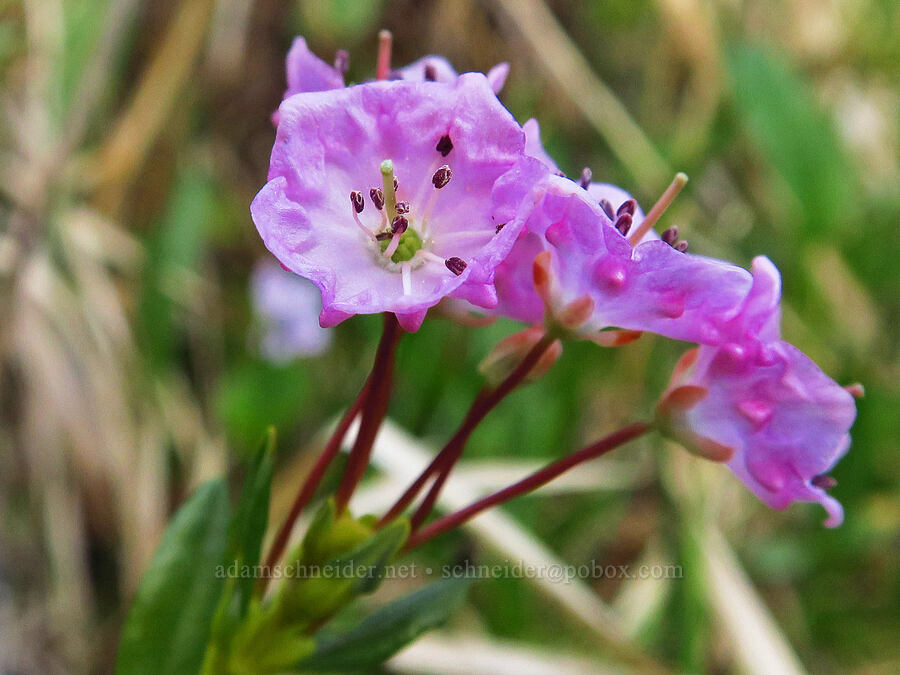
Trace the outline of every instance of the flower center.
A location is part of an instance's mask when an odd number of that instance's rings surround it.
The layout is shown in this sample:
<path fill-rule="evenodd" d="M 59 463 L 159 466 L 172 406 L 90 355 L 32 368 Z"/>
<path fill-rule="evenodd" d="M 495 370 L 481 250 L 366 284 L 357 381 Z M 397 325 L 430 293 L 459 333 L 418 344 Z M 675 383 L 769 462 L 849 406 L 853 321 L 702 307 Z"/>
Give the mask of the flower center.
<path fill-rule="evenodd" d="M 410 226 L 399 238 L 399 242 L 394 252 L 389 258 L 395 263 L 399 263 L 411 260 L 415 255 L 423 246 L 422 240 L 418 233 Z M 386 251 L 391 244 L 392 239 L 383 239 L 378 242 L 382 253 Z"/>
<path fill-rule="evenodd" d="M 467 269 L 467 262 L 459 257 L 442 258 L 429 250 L 432 241 L 428 235 L 428 225 L 438 194 L 451 180 L 452 172 L 448 164 L 438 165 L 454 148 L 449 136 L 445 134 L 438 142 L 435 149 L 442 157 L 433 163 L 430 179 L 431 186 L 426 186 L 424 193 L 420 192 L 417 207 L 413 215 L 410 202 L 398 200 L 399 181 L 394 175 L 394 166 L 392 160 L 386 159 L 381 162 L 382 188 L 372 187 L 368 194 L 380 217 L 380 224 L 374 228 L 367 226 L 360 217 L 366 207 L 363 192 L 356 190 L 351 191 L 350 198 L 352 215 L 356 224 L 373 245 L 373 252 L 379 263 L 388 270 L 402 273 L 404 294 L 412 293 L 411 271 L 428 262 L 440 264 L 457 277 Z"/>

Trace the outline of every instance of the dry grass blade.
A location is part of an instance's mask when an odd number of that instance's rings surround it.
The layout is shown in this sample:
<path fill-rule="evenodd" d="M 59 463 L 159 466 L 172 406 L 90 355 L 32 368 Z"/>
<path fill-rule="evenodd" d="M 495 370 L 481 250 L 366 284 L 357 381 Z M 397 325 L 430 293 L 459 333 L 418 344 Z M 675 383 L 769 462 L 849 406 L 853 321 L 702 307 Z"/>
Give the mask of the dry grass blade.
<path fill-rule="evenodd" d="M 802 674 L 805 670 L 753 587 L 722 534 L 711 526 L 707 531 L 702 544 L 702 553 L 708 576 L 709 603 L 716 615 L 718 626 L 728 635 L 728 641 L 740 666 L 739 670 L 756 675 L 768 675 L 775 672 L 781 675 Z"/>
<path fill-rule="evenodd" d="M 567 675 L 622 673 L 622 669 L 565 653 L 545 651 L 513 643 L 490 641 L 475 636 L 455 635 L 445 637 L 428 635 L 421 638 L 398 654 L 386 664 L 389 670 L 396 672 L 441 675 L 467 675 L 474 672 L 483 675 L 544 675 L 548 673 Z"/>

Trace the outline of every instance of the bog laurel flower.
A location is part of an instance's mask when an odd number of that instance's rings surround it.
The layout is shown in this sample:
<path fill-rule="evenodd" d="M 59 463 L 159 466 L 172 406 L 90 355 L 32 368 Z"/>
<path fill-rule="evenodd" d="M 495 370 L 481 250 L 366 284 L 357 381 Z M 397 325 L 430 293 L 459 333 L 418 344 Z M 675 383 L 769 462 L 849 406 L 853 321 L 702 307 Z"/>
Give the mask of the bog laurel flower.
<path fill-rule="evenodd" d="M 332 65 L 320 58 L 311 51 L 303 37 L 298 36 L 294 40 L 286 58 L 285 66 L 287 85 L 283 98 L 284 100 L 297 93 L 315 92 L 343 88 L 345 84 L 345 74 L 349 65 L 349 54 L 344 50 L 339 50 L 336 54 Z M 400 79 L 410 81 L 436 81 L 446 83 L 453 83 L 459 75 L 447 59 L 436 55 L 430 55 L 421 58 L 405 67 L 390 72 L 389 79 Z M 493 67 L 486 75 L 489 84 L 495 93 L 499 93 L 505 83 L 509 70 L 509 64 L 504 62 Z M 280 114 L 276 111 L 273 115 L 273 122 L 277 125 Z"/>
<path fill-rule="evenodd" d="M 284 269 L 274 261 L 266 260 L 255 265 L 251 280 L 251 295 L 254 312 L 262 322 L 263 332 L 260 346 L 263 356 L 276 363 L 286 362 L 297 357 L 320 355 L 331 345 L 332 331 L 319 326 L 317 318 L 321 307 L 320 294 L 312 283 Z"/>
<path fill-rule="evenodd" d="M 649 331 L 673 338 L 704 344 L 719 344 L 724 329 L 738 311 L 751 285 L 749 272 L 724 261 L 684 253 L 663 240 L 645 240 L 633 247 L 626 237 L 632 218 L 631 213 L 637 213 L 633 200 L 624 200 L 612 217 L 580 184 L 552 174 L 545 180 L 542 194 L 535 205 L 521 204 L 522 233 L 508 259 L 497 269 L 498 312 L 526 322 L 540 322 L 546 312 L 575 336 L 607 345 L 621 344 L 637 336 L 637 331 Z"/>
<path fill-rule="evenodd" d="M 494 215 L 511 211 L 510 199 L 519 198 L 524 190 L 504 186 L 492 197 L 494 183 L 524 158 L 524 133 L 499 102 L 482 74 L 464 74 L 450 83 L 431 82 L 379 81 L 340 89 L 296 94 L 283 101 L 267 183 L 251 205 L 251 215 L 268 249 L 290 270 L 315 282 L 322 294 L 321 326 L 331 326 L 357 313 L 394 312 L 405 330 L 416 331 L 429 308 L 445 297 L 457 297 L 488 308 L 497 303 L 493 280 L 495 266 L 507 256 L 522 224 L 507 226 Z"/>
<path fill-rule="evenodd" d="M 797 500 L 822 503 L 829 515 L 825 525 L 836 528 L 844 519 L 841 505 L 825 491 L 835 483 L 826 474 L 850 447 L 849 431 L 856 414 L 853 396 L 822 372 L 806 355 L 780 338 L 779 321 L 780 275 L 768 258 L 756 258 L 753 265 L 753 286 L 742 307 L 723 332 L 727 340 L 717 346 L 703 345 L 686 353 L 676 368 L 669 387 L 659 403 L 657 413 L 661 430 L 697 454 L 725 463 L 764 503 L 781 510 Z"/>

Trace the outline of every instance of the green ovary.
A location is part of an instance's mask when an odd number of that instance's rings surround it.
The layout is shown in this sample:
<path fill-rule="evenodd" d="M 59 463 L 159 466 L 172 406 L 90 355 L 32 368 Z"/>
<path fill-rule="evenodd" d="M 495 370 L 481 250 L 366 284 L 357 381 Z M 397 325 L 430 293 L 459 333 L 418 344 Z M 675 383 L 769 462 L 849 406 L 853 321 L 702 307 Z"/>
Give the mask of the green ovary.
<path fill-rule="evenodd" d="M 414 256 L 416 252 L 422 248 L 422 240 L 415 230 L 410 227 L 401 235 L 398 248 L 390 258 L 395 263 L 399 263 L 411 260 Z M 379 242 L 381 250 L 383 253 L 390 243 L 390 240 L 384 240 Z"/>

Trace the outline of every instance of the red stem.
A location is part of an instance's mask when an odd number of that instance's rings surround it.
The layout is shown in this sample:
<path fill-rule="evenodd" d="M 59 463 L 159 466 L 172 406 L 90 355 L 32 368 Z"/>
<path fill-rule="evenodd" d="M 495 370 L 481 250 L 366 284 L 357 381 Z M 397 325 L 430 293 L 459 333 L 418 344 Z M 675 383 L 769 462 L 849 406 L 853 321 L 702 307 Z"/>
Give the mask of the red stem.
<path fill-rule="evenodd" d="M 440 472 L 423 501 L 413 516 L 411 524 L 414 531 L 429 515 L 452 468 L 461 455 L 470 435 L 489 412 L 524 380 L 555 340 L 553 336 L 545 334 L 532 348 L 507 378 L 492 391 L 482 390 L 473 403 L 458 430 L 433 460 L 378 523 L 380 527 L 400 515 L 420 492 L 427 480 L 436 472 Z"/>
<path fill-rule="evenodd" d="M 304 482 L 295 499 L 288 515 L 281 527 L 270 549 L 266 565 L 270 567 L 277 563 L 284 551 L 293 528 L 302 511 L 312 499 L 326 471 L 338 453 L 342 442 L 351 424 L 358 414 L 366 400 L 371 380 L 367 379 L 353 404 L 348 408 Z M 261 587 L 264 591 L 268 581 L 268 577 L 262 577 Z"/>
<path fill-rule="evenodd" d="M 335 501 L 338 513 L 344 510 L 363 475 L 369 463 L 373 442 L 387 411 L 393 380 L 393 369 L 396 346 L 403 332 L 394 314 L 384 313 L 384 327 L 370 378 L 370 392 L 363 407 L 359 432 L 349 456 L 342 480 L 335 495 Z"/>
<path fill-rule="evenodd" d="M 594 459 L 644 434 L 651 429 L 651 425 L 644 423 L 636 423 L 622 429 L 564 458 L 550 464 L 529 476 L 462 509 L 437 520 L 411 535 L 403 550 L 408 551 L 466 522 L 486 509 L 502 504 L 518 496 L 531 491 L 551 481 L 566 471 L 581 463 Z"/>

